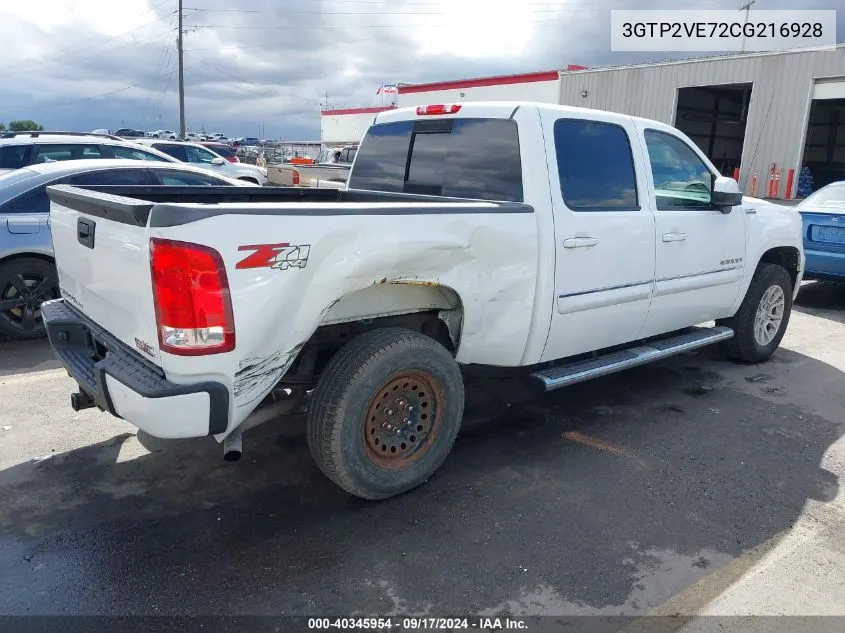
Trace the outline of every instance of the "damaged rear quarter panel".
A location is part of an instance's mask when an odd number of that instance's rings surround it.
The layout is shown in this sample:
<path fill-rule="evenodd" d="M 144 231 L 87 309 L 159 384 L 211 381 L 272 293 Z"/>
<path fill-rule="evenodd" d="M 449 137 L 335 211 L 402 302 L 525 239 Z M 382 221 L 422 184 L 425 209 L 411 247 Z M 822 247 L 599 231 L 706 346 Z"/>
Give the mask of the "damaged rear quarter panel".
<path fill-rule="evenodd" d="M 168 356 L 165 371 L 176 376 L 190 376 L 200 364 L 204 373 L 214 374 L 232 390 L 235 405 L 230 412 L 230 429 L 240 423 L 286 371 L 301 347 L 340 299 L 381 282 L 438 285 L 452 290 L 460 299 L 464 315 L 457 361 L 512 366 L 520 364 L 531 325 L 537 272 L 537 228 L 533 213 L 483 212 L 496 205 L 476 202 L 448 206 L 454 213 L 419 213 L 420 207 L 409 203 L 344 203 L 349 215 L 308 215 L 308 209 L 338 208 L 338 205 L 277 203 L 264 206 L 271 208 L 296 208 L 301 215 L 219 215 L 185 225 L 152 230 L 168 238 L 202 243 L 217 249 L 224 259 L 229 279 L 236 332 L 236 349 L 230 353 L 193 358 Z M 305 267 L 235 269 L 245 254 L 239 246 L 282 243 L 310 246 Z M 367 215 L 372 206 L 402 208 L 402 215 Z M 249 208 L 232 203 L 231 208 Z"/>

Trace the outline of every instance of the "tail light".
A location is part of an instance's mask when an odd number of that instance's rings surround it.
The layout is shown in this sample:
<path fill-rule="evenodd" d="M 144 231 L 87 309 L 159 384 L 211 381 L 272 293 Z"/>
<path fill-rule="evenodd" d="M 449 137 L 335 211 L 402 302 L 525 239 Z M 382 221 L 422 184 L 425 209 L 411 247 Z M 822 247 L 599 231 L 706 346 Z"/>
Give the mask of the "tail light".
<path fill-rule="evenodd" d="M 293 171 L 292 180 L 292 184 L 295 185 L 300 185 L 300 174 L 297 169 Z"/>
<path fill-rule="evenodd" d="M 240 162 L 237 156 L 233 155 L 229 156 L 228 155 L 227 160 L 231 163 L 238 163 Z"/>
<path fill-rule="evenodd" d="M 151 238 L 151 269 L 159 343 L 161 350 L 172 354 L 186 356 L 205 355 L 232 351 L 235 347 L 235 329 L 227 275 L 220 254 L 212 248 L 192 243 Z"/>
<path fill-rule="evenodd" d="M 433 115 L 454 114 L 461 110 L 462 105 L 456 104 L 448 104 L 446 105 L 440 104 L 435 105 L 419 106 L 416 110 L 416 115 Z"/>

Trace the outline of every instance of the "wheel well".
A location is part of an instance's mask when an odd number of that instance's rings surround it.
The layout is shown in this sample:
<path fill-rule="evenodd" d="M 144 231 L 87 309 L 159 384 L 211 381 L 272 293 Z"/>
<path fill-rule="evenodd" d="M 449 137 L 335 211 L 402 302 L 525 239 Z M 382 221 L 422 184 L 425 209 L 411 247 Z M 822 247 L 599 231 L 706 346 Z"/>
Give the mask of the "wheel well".
<path fill-rule="evenodd" d="M 39 253 L 32 253 L 22 252 L 6 256 L 7 257 L 0 258 L 0 264 L 5 264 L 5 263 L 16 259 L 29 258 L 38 259 L 51 264 L 55 265 L 55 260 L 53 257 Z"/>
<path fill-rule="evenodd" d="M 797 248 L 791 247 L 783 246 L 770 249 L 764 253 L 760 260 L 760 263 L 767 263 L 779 265 L 788 271 L 794 288 L 796 282 L 799 268 L 799 262 L 800 254 Z"/>
<path fill-rule="evenodd" d="M 298 356 L 285 376 L 280 382 L 280 386 L 292 386 L 313 385 L 331 358 L 347 343 L 354 338 L 366 332 L 387 327 L 402 327 L 428 336 L 439 342 L 451 352 L 455 353 L 456 349 L 447 325 L 441 317 L 440 310 L 430 310 L 420 312 L 339 323 L 320 326 L 303 346 Z"/>
<path fill-rule="evenodd" d="M 237 179 L 245 182 L 249 182 L 257 185 L 260 184 L 257 179 L 250 177 L 240 177 Z"/>

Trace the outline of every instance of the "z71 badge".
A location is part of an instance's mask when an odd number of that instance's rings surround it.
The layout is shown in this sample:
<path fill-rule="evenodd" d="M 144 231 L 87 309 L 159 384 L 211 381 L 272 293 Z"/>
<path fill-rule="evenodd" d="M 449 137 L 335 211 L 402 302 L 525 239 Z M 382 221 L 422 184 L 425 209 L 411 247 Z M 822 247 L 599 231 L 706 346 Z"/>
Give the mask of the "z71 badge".
<path fill-rule="evenodd" d="M 266 268 L 285 270 L 292 268 L 305 269 L 310 252 L 310 245 L 292 245 L 288 243 L 274 244 L 250 245 L 239 246 L 238 251 L 254 251 L 251 255 L 247 256 L 236 264 L 236 269 L 243 269 Z"/>

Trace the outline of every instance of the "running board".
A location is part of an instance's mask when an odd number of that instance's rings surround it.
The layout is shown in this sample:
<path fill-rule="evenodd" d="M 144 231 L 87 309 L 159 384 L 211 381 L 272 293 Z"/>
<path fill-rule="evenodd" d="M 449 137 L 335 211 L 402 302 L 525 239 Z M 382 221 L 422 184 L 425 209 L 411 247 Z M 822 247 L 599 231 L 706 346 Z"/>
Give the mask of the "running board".
<path fill-rule="evenodd" d="M 530 374 L 530 378 L 537 382 L 543 391 L 549 391 L 652 362 L 678 354 L 732 338 L 734 334 L 732 329 L 725 327 L 713 327 L 711 328 L 694 328 L 688 332 L 668 338 L 653 341 L 648 344 L 620 351 L 608 353 L 599 357 L 547 369 Z"/>

